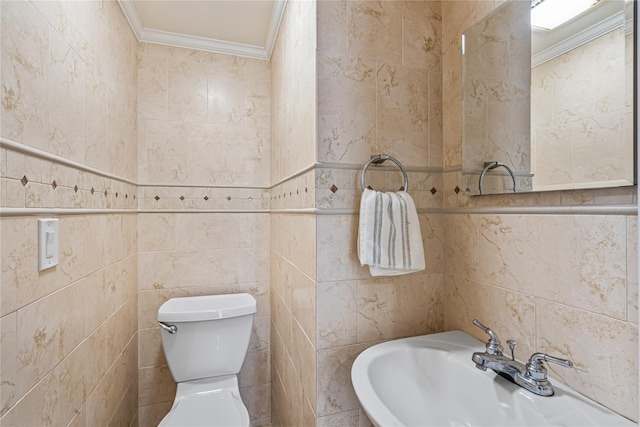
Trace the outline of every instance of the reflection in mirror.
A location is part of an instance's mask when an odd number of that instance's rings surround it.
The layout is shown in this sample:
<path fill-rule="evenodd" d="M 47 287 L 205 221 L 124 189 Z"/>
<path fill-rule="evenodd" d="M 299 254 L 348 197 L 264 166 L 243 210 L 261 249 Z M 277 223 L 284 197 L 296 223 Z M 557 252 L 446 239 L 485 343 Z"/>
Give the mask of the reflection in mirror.
<path fill-rule="evenodd" d="M 518 192 L 607 187 L 634 185 L 633 88 L 633 1 L 616 0 L 547 0 L 535 0 L 532 4 L 526 1 L 509 1 L 465 32 L 463 36 L 463 172 L 470 194 L 479 194 L 480 175 L 488 161 L 507 164 L 515 173 Z M 513 192 L 513 180 L 504 168 L 486 170 L 483 180 L 483 194 Z M 560 18 L 564 12 L 552 9 L 556 2 L 560 6 L 585 4 L 586 10 L 578 10 L 554 22 L 543 21 L 545 17 Z"/>

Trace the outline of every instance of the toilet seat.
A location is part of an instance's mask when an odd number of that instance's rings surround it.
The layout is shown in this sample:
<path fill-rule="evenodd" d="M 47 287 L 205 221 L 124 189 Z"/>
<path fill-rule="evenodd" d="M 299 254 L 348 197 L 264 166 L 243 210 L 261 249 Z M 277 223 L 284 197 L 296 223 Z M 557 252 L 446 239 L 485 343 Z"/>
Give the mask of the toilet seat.
<path fill-rule="evenodd" d="M 238 392 L 234 390 L 217 390 L 210 392 L 193 394 L 181 397 L 174 404 L 171 410 L 163 419 L 160 423 L 158 427 L 168 427 L 207 426 L 213 427 L 218 426 L 222 427 L 235 426 L 249 426 L 250 420 L 248 412 Z"/>

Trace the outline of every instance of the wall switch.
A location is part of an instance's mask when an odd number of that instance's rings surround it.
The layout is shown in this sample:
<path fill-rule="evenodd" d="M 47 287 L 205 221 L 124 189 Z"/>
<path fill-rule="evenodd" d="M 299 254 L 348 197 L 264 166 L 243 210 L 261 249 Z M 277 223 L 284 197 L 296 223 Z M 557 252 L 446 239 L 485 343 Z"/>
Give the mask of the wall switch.
<path fill-rule="evenodd" d="M 59 235 L 58 219 L 38 219 L 38 271 L 46 270 L 59 264 L 58 241 Z"/>

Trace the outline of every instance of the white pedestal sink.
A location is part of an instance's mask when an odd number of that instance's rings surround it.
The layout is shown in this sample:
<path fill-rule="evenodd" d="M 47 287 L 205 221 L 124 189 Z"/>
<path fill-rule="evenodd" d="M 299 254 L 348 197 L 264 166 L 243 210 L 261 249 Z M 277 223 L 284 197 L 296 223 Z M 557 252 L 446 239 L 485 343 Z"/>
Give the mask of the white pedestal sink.
<path fill-rule="evenodd" d="M 477 369 L 471 359 L 472 352 L 486 350 L 483 343 L 461 331 L 452 331 L 443 333 L 390 341 L 373 346 L 361 353 L 354 362 L 351 375 L 354 389 L 363 408 L 373 423 L 378 427 L 419 426 L 631 426 L 636 424 L 579 394 L 551 378 L 555 391 L 552 397 L 538 396 L 525 390 L 490 371 L 483 372 Z"/>

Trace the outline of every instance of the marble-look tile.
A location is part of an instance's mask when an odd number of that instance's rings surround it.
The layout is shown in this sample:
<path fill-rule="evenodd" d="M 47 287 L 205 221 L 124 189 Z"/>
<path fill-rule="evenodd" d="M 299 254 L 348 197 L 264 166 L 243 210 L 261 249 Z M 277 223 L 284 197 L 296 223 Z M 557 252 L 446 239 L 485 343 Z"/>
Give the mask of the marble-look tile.
<path fill-rule="evenodd" d="M 479 238 L 478 233 L 478 215 L 448 215 L 444 217 L 444 229 L 446 230 L 443 248 L 444 257 L 445 261 L 444 266 L 444 271 L 448 273 L 453 273 L 457 276 L 472 279 L 477 279 L 479 266 L 478 242 Z"/>
<path fill-rule="evenodd" d="M 270 383 L 270 376 L 271 372 L 270 367 L 270 353 L 267 349 L 262 351 L 250 352 L 246 354 L 244 363 L 239 374 L 239 381 L 240 387 L 250 387 Z"/>
<path fill-rule="evenodd" d="M 49 373 L 39 382 L 15 405 L 1 418 L 3 426 L 11 427 L 32 426 L 50 426 L 59 425 L 58 407 L 57 379 L 54 373 Z"/>
<path fill-rule="evenodd" d="M 443 166 L 443 76 L 441 71 L 437 70 L 428 72 L 428 88 L 429 92 L 428 96 L 429 102 L 428 120 L 429 132 L 429 157 L 428 166 L 440 168 Z"/>
<path fill-rule="evenodd" d="M 351 368 L 356 356 L 371 345 L 369 344 L 359 344 L 327 349 L 318 351 L 317 359 L 318 373 L 318 405 L 317 414 L 319 418 L 325 416 L 339 413 L 360 408 L 359 404 L 351 383 Z"/>
<path fill-rule="evenodd" d="M 150 405 L 140 405 L 138 409 L 138 418 L 140 426 L 151 426 L 158 425 L 164 416 L 168 413 L 171 408 L 173 401 Z"/>
<path fill-rule="evenodd" d="M 139 359 L 138 366 L 141 368 L 159 366 L 167 366 L 167 363 L 162 346 L 161 333 L 161 328 L 153 328 L 151 329 L 142 329 L 138 330 Z"/>
<path fill-rule="evenodd" d="M 138 65 L 138 117 L 148 119 L 167 120 L 168 108 L 168 60 L 165 58 L 151 57 L 141 53 Z"/>
<path fill-rule="evenodd" d="M 440 70 L 442 28 L 441 3 L 434 1 L 405 1 L 403 5 L 402 17 L 403 23 L 402 29 L 403 35 L 402 48 L 403 60 L 402 64 L 415 66 L 432 70 Z"/>
<path fill-rule="evenodd" d="M 343 281 L 341 282 L 331 282 L 319 283 L 317 287 L 317 349 L 332 348 L 357 343 L 358 299 L 358 281 Z"/>
<path fill-rule="evenodd" d="M 110 366 L 123 351 L 136 332 L 137 298 L 132 298 L 115 312 L 107 321 L 107 364 Z"/>
<path fill-rule="evenodd" d="M 259 351 L 268 350 L 270 347 L 270 334 L 269 332 L 271 316 L 255 316 L 254 321 L 251 338 L 249 344 L 248 351 Z"/>
<path fill-rule="evenodd" d="M 49 129 L 50 149 L 52 153 L 74 161 L 83 161 L 85 157 L 84 135 L 83 131 L 85 87 L 84 76 L 84 63 L 64 40 L 52 30 L 50 36 L 49 93 Z"/>
<path fill-rule="evenodd" d="M 445 262 L 443 249 L 445 242 L 444 216 L 437 214 L 420 214 L 419 216 L 424 252 L 425 252 L 426 272 L 431 273 L 440 273 L 444 271 Z"/>
<path fill-rule="evenodd" d="M 636 216 L 629 216 L 626 218 L 627 228 L 627 262 L 626 266 L 627 276 L 627 321 L 638 325 L 638 222 Z"/>
<path fill-rule="evenodd" d="M 479 217 L 479 247 L 480 257 L 479 278 L 484 282 L 528 293 L 536 296 L 620 319 L 626 319 L 626 218 L 621 216 L 529 216 L 509 215 L 505 216 L 483 215 Z"/>
<path fill-rule="evenodd" d="M 18 378 L 16 374 L 18 365 L 17 350 L 17 317 L 15 312 L 0 318 L 0 350 L 2 357 L 0 360 L 0 372 L 2 376 L 2 380 L 0 383 L 0 417 L 4 416 L 6 412 L 10 409 L 21 396 L 18 393 Z"/>
<path fill-rule="evenodd" d="M 638 326 L 591 313 L 544 301 L 537 301 L 536 312 L 537 350 L 557 356 L 571 359 L 575 365 L 571 370 L 548 364 L 550 374 L 586 396 L 633 420 L 638 420 Z"/>
<path fill-rule="evenodd" d="M 140 270 L 145 273 L 139 285 L 139 289 L 143 290 L 148 289 L 162 289 L 201 286 L 208 285 L 209 269 L 209 257 L 207 252 L 203 251 L 182 251 L 178 252 L 148 252 L 139 254 Z"/>
<path fill-rule="evenodd" d="M 84 125 L 85 161 L 87 165 L 102 170 L 107 170 L 108 166 L 108 142 L 109 125 L 107 112 L 105 108 L 107 104 L 107 88 L 105 84 L 99 80 L 96 75 L 95 70 L 90 67 L 85 67 L 84 83 L 85 85 L 84 92 L 85 96 L 84 101 Z M 73 4 L 89 4 L 94 2 L 73 2 Z"/>
<path fill-rule="evenodd" d="M 379 278 L 358 282 L 358 297 L 357 342 L 365 342 L 394 339 L 443 331 L 442 319 L 442 275 L 433 276 L 419 274 L 407 275 L 407 276 Z"/>
<path fill-rule="evenodd" d="M 298 274 L 292 277 L 292 302 L 291 311 L 303 332 L 314 346 L 316 343 L 317 317 L 317 287 L 316 282 L 304 275 L 300 274 L 299 270 L 295 269 Z"/>
<path fill-rule="evenodd" d="M 85 338 L 85 292 L 77 285 L 72 285 L 17 311 L 17 328 L 17 367 L 18 391 L 20 395 L 24 394 L 53 368 Z"/>
<path fill-rule="evenodd" d="M 149 367 L 147 368 L 142 368 L 138 370 L 139 375 L 138 380 L 140 389 L 139 392 L 139 405 L 143 406 L 165 402 L 172 402 L 175 396 L 176 384 L 172 377 L 168 367 Z"/>
<path fill-rule="evenodd" d="M 62 361 L 54 370 L 55 375 L 58 380 L 58 415 L 60 425 L 66 425 L 71 421 L 75 414 L 79 412 L 85 401 L 88 394 L 86 380 L 85 376 L 87 372 L 86 366 L 89 362 L 86 352 L 87 348 L 84 344 L 79 346 Z"/>
<path fill-rule="evenodd" d="M 268 420 L 270 418 L 271 408 L 270 402 L 271 388 L 270 384 L 263 384 L 258 386 L 244 387 L 240 389 L 241 396 L 247 407 L 252 425 L 265 425 L 261 423 L 255 423 L 258 421 Z"/>
<path fill-rule="evenodd" d="M 317 427 L 359 427 L 359 409 L 353 409 L 355 410 L 346 411 L 318 418 L 317 423 Z"/>
<path fill-rule="evenodd" d="M 3 86 L 2 93 L 3 100 L 1 113 L 2 125 L 2 136 L 38 149 L 49 150 L 49 123 L 48 106 L 49 46 L 49 25 L 31 2 L 3 2 L 1 13 L 1 45 Z"/>
<path fill-rule="evenodd" d="M 349 1 L 347 5 L 348 11 L 348 50 L 350 55 L 372 60 L 385 61 L 395 64 L 401 64 L 402 60 L 402 2 L 368 1 Z"/>
<path fill-rule="evenodd" d="M 318 51 L 327 52 L 346 56 L 347 52 L 348 29 L 347 22 L 347 0 L 336 0 L 334 1 L 321 1 L 317 3 L 318 29 L 318 37 L 317 41 L 318 47 Z"/>
<path fill-rule="evenodd" d="M 429 105 L 428 74 L 423 68 L 416 68 L 386 64 L 379 64 L 376 75 L 377 83 L 376 147 L 382 152 L 403 160 L 404 166 L 422 166 L 428 163 L 428 146 L 429 142 L 428 109 Z"/>
<path fill-rule="evenodd" d="M 185 61 L 175 60 L 171 60 L 168 65 L 167 78 L 168 119 L 185 122 L 205 122 L 207 118 L 207 75 L 205 70 L 202 66 Z"/>
<path fill-rule="evenodd" d="M 136 371 L 137 349 L 136 343 L 132 340 L 128 346 L 115 363 L 110 368 L 93 392 L 89 396 L 86 403 L 87 411 L 88 424 L 93 425 L 107 425 L 115 413 L 126 391 L 136 381 Z"/>
<path fill-rule="evenodd" d="M 175 241 L 168 244 L 180 250 L 199 249 L 197 250 L 220 248 L 266 248 L 269 244 L 269 238 L 268 215 L 264 214 L 181 214 L 170 218 L 163 216 L 162 222 L 174 223 L 174 227 L 166 227 L 164 231 L 170 235 L 175 231 Z M 150 244 L 155 239 L 149 238 Z M 233 233 L 228 232 L 233 229 Z"/>
<path fill-rule="evenodd" d="M 69 44 L 78 54 L 86 65 L 92 69 L 95 67 L 96 55 L 96 45 L 97 31 L 95 21 L 97 19 L 98 7 L 96 2 L 70 2 L 68 6 L 69 14 Z"/>
<path fill-rule="evenodd" d="M 298 325 L 294 325 L 292 332 L 292 347 L 290 353 L 292 362 L 297 374 L 298 380 L 302 393 L 302 406 L 309 404 L 314 414 L 316 410 L 317 396 L 317 373 L 316 368 L 317 353 L 316 349 L 302 329 Z"/>
<path fill-rule="evenodd" d="M 348 163 L 361 163 L 368 158 L 376 144 L 376 83 L 375 62 L 366 59 L 334 56 L 330 54 L 320 53 L 318 60 L 318 160 L 322 161 Z"/>
<path fill-rule="evenodd" d="M 320 219 L 313 215 L 281 214 L 271 215 L 271 249 L 277 252 L 312 279 L 316 279 L 316 268 L 320 269 L 320 262 L 316 263 L 316 246 L 317 235 L 321 235 L 316 229 L 316 224 Z"/>
<path fill-rule="evenodd" d="M 370 277 L 368 268 L 361 266 L 358 259 L 356 246 L 358 225 L 358 215 L 329 215 L 317 217 L 317 230 L 318 240 L 317 244 L 318 258 L 318 271 L 317 282 L 326 282 L 359 279 Z"/>
<path fill-rule="evenodd" d="M 536 303 L 533 297 L 524 294 L 502 289 L 449 274 L 445 274 L 444 293 L 445 308 L 444 313 L 444 330 L 450 330 L 457 329 L 462 330 L 482 341 L 487 341 L 486 334 L 472 324 L 472 319 L 477 319 L 494 330 L 502 340 L 513 339 L 517 341 L 517 360 L 524 360 L 536 349 L 535 336 L 535 311 Z"/>

